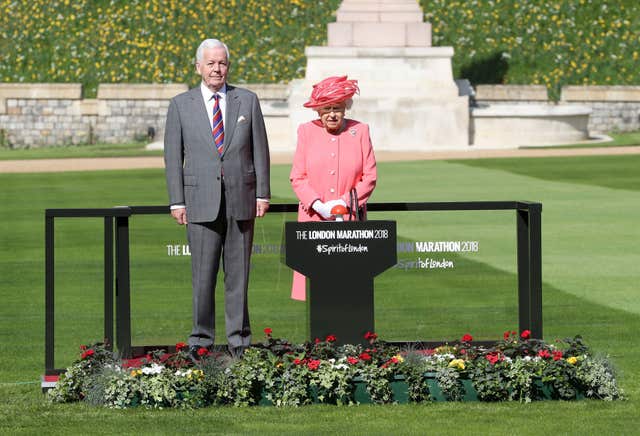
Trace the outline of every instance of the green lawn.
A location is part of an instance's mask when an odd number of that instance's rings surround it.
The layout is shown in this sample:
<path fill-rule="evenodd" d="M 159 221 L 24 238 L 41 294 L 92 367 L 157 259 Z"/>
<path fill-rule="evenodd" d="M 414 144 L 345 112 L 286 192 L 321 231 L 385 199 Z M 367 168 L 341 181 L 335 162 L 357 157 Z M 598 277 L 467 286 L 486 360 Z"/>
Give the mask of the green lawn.
<path fill-rule="evenodd" d="M 606 147 L 629 146 L 636 146 L 640 144 L 640 132 L 609 133 L 608 135 L 612 140 L 605 142 L 578 143 L 574 144 L 545 146 L 527 146 L 521 148 L 585 148 Z"/>
<path fill-rule="evenodd" d="M 145 150 L 146 144 L 141 142 L 130 142 L 132 143 L 113 144 L 75 145 L 69 145 L 50 147 L 45 147 L 30 149 L 13 149 L 0 147 L 0 160 L 35 159 L 81 158 L 112 157 L 155 156 L 160 156 L 163 154 L 162 150 Z"/>
<path fill-rule="evenodd" d="M 109 207 L 117 205 L 158 205 L 167 202 L 162 170 L 21 174 L 0 174 L 0 200 L 10 212 L 0 223 L 2 296 L 0 311 L 0 433 L 28 433 L 172 433 L 176 432 L 250 434 L 305 433 L 402 434 L 537 434 L 548 432 L 567 434 L 636 434 L 639 423 L 640 371 L 637 364 L 640 357 L 636 332 L 640 329 L 640 256 L 637 218 L 640 214 L 640 156 L 547 158 L 379 163 L 379 184 L 371 201 L 531 200 L 543 202 L 543 294 L 545 339 L 581 334 L 596 351 L 609 355 L 620 371 L 620 382 L 629 400 L 612 403 L 594 401 L 517 404 L 442 404 L 348 407 L 311 406 L 299 409 L 254 408 L 250 409 L 219 408 L 192 411 L 106 410 L 81 405 L 48 405 L 43 399 L 37 382 L 44 365 L 44 209 L 55 207 Z M 376 278 L 376 329 L 383 339 L 455 339 L 468 332 L 478 339 L 498 337 L 504 329 L 517 328 L 515 242 L 515 212 L 474 212 L 371 213 L 370 219 L 397 219 L 399 240 L 405 242 L 440 240 L 475 240 L 480 246 L 478 253 L 443 254 L 455 262 L 455 269 L 436 271 L 394 268 Z M 133 344 L 171 343 L 185 339 L 190 325 L 188 256 L 167 256 L 167 245 L 184 244 L 184 232 L 166 216 L 141 216 L 130 219 L 133 328 Z M 102 338 L 101 220 L 97 219 L 60 219 L 56 225 L 56 365 L 65 366 L 76 356 L 78 344 Z M 291 274 L 271 248 L 281 242 L 282 222 L 295 217 L 272 214 L 258 223 L 255 241 L 264 251 L 253 256 L 250 308 L 256 341 L 265 326 L 273 327 L 275 334 L 301 341 L 305 336 L 305 305 L 288 299 Z M 293 202 L 293 195 L 287 181 L 288 166 L 273 166 L 274 202 Z M 413 260 L 420 254 L 400 251 L 400 260 Z"/>

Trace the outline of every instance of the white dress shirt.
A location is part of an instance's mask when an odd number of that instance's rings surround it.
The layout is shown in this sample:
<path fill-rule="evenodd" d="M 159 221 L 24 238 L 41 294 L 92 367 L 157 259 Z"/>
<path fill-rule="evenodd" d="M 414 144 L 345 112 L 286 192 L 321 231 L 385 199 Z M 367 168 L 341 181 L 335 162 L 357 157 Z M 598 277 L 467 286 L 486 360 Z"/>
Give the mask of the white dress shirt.
<path fill-rule="evenodd" d="M 208 116 L 209 123 L 211 124 L 211 128 L 213 129 L 213 108 L 215 101 L 213 97 L 214 93 L 202 82 L 200 88 L 204 101 Z M 226 121 L 225 117 L 226 113 L 226 84 L 216 93 L 219 97 L 219 106 L 222 114 L 223 122 L 224 127 Z"/>

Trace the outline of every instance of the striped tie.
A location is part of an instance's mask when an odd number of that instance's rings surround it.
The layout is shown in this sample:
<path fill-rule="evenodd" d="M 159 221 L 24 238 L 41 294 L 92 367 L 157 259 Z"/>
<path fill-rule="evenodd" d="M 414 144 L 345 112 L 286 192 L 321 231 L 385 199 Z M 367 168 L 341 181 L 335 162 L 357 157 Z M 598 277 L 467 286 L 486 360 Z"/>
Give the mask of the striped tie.
<path fill-rule="evenodd" d="M 224 130 L 222 114 L 220 109 L 219 102 L 219 95 L 214 93 L 214 98 L 215 100 L 213 108 L 213 131 L 212 131 L 215 144 L 219 154 L 221 155 L 223 152 L 224 136 Z"/>

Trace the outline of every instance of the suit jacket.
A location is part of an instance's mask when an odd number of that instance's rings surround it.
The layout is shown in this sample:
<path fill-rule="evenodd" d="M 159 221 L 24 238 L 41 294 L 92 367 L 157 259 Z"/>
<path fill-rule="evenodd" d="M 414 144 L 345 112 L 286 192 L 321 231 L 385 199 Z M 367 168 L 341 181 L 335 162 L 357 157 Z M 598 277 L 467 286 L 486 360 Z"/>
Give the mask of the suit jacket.
<path fill-rule="evenodd" d="M 164 148 L 166 175 L 170 204 L 185 204 L 187 209 L 187 219 L 191 222 L 215 221 L 220 209 L 223 185 L 225 190 L 225 204 L 227 216 L 239 220 L 255 219 L 256 213 L 256 198 L 270 198 L 270 162 L 267 137 L 258 97 L 248 90 L 227 85 L 227 97 L 224 130 L 224 150 L 222 156 L 217 152 L 200 87 L 194 88 L 173 98 L 170 102 L 165 129 Z"/>

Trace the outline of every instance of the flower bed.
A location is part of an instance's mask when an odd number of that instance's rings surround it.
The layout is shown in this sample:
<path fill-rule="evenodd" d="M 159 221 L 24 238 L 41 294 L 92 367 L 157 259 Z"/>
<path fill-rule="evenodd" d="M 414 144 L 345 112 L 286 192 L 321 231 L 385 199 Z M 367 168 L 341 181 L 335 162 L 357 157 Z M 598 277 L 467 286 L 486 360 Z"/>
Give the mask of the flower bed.
<path fill-rule="evenodd" d="M 393 403 L 440 401 L 513 401 L 526 402 L 549 399 L 568 400 L 586 398 L 613 400 L 622 398 L 612 366 L 606 358 L 594 356 L 579 336 L 552 344 L 530 338 L 530 332 L 505 332 L 503 339 L 491 347 L 476 346 L 470 334 L 464 335 L 460 341 L 428 350 L 403 349 L 378 340 L 376 333 L 366 333 L 366 345 L 336 345 L 336 338 L 330 335 L 324 339 L 297 345 L 272 336 L 270 329 L 265 329 L 266 338 L 263 342 L 248 349 L 240 360 L 214 355 L 201 348 L 200 359 L 194 362 L 188 355 L 185 344 L 178 343 L 174 354 L 155 352 L 135 361 L 121 362 L 101 345 L 83 346 L 81 358 L 72 365 L 48 394 L 53 402 L 87 401 L 92 404 L 118 408 L 141 406 L 157 408 L 172 407 L 192 408 L 219 405 L 249 406 L 254 405 L 295 406 L 317 403 L 344 405 L 363 403 Z"/>

